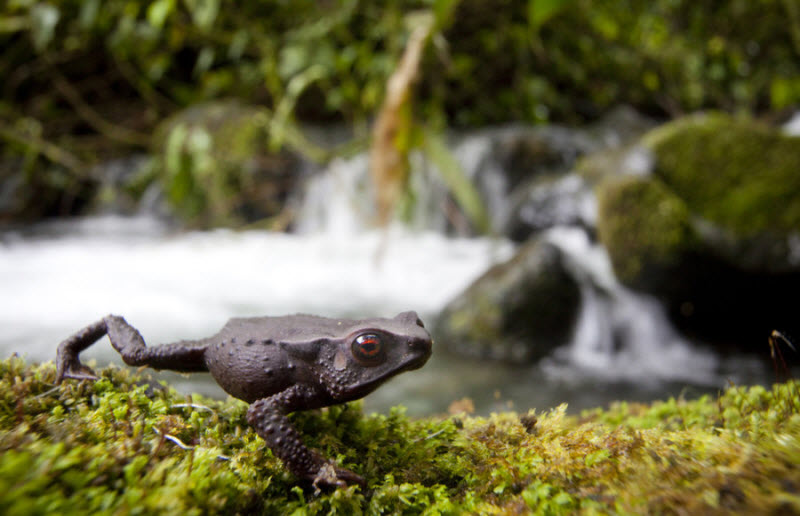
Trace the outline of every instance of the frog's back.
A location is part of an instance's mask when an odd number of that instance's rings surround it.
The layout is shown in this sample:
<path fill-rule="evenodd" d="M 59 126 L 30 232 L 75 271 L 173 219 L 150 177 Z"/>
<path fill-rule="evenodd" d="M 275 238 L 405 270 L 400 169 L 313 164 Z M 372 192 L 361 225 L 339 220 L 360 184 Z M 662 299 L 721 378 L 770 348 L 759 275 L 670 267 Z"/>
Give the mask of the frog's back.
<path fill-rule="evenodd" d="M 206 366 L 219 385 L 231 395 L 249 402 L 280 392 L 296 382 L 296 375 L 285 350 L 286 346 L 298 345 L 321 339 L 333 338 L 343 330 L 347 332 L 353 321 L 332 319 L 311 315 L 299 314 L 295 315 L 275 317 L 271 316 L 230 319 L 218 333 L 208 339 L 205 354 Z"/>
<path fill-rule="evenodd" d="M 267 339 L 287 344 L 296 343 L 302 343 L 321 338 L 335 338 L 344 336 L 352 326 L 359 322 L 348 319 L 337 319 L 305 314 L 296 314 L 276 317 L 272 316 L 241 318 L 233 318 L 228 321 L 218 335 L 225 337 L 238 337 L 247 335 L 251 338 Z"/>

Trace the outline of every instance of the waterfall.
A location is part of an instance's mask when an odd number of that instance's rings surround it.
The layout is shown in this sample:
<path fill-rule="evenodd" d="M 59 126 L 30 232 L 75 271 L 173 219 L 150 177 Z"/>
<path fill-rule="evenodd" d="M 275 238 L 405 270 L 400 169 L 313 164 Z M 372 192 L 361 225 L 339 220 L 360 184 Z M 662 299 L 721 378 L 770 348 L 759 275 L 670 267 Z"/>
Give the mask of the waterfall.
<path fill-rule="evenodd" d="M 689 381 L 700 384 L 714 384 L 719 381 L 716 372 L 719 363 L 713 354 L 697 348 L 679 335 L 668 320 L 664 308 L 656 299 L 630 290 L 621 285 L 614 276 L 608 255 L 603 246 L 591 241 L 583 229 L 558 227 L 548 231 L 544 237 L 563 251 L 567 257 L 568 266 L 581 285 L 582 304 L 572 341 L 567 348 L 560 350 L 559 358 L 601 377 L 612 379 L 627 379 L 641 382 L 667 380 Z"/>
<path fill-rule="evenodd" d="M 299 202 L 294 224 L 296 232 L 301 234 L 328 233 L 343 235 L 355 235 L 367 228 L 367 223 L 375 214 L 372 202 L 372 189 L 368 175 L 368 156 L 364 153 L 348 159 L 338 158 L 333 160 L 324 170 L 309 179 Z"/>
<path fill-rule="evenodd" d="M 305 312 L 331 316 L 387 316 L 414 308 L 427 322 L 493 264 L 510 259 L 516 245 L 504 237 L 466 237 L 453 216 L 453 201 L 433 165 L 420 154 L 411 155 L 413 203 L 407 221 L 380 230 L 372 226 L 373 207 L 367 154 L 334 160 L 309 177 L 303 190 L 295 193 L 293 233 L 223 230 L 176 233 L 151 218 L 100 217 L 39 225 L 31 231 L 0 233 L 0 283 L 8 295 L 0 297 L 0 353 L 24 352 L 30 361 L 52 360 L 57 342 L 84 325 L 110 312 L 124 315 L 152 343 L 207 336 L 217 330 L 228 317 Z M 591 188 L 580 175 L 571 172 L 575 156 L 594 148 L 584 137 L 563 131 L 493 129 L 453 139 L 452 152 L 485 200 L 497 232 L 508 235 L 514 216 L 532 238 L 543 238 L 559 248 L 581 289 L 581 305 L 571 342 L 533 368 L 471 362 L 436 355 L 428 366 L 376 393 L 391 404 L 415 398 L 401 389 L 428 389 L 418 398 L 430 401 L 429 411 L 443 411 L 452 400 L 467 395 L 493 403 L 491 394 L 496 388 L 516 399 L 520 408 L 553 406 L 566 400 L 584 407 L 628 396 L 635 387 L 661 380 L 707 385 L 718 382 L 717 359 L 676 334 L 658 301 L 626 289 L 614 276 L 607 252 L 591 237 L 597 212 Z M 546 172 L 509 174 L 508 167 L 529 135 L 554 147 L 546 157 Z M 110 346 L 99 345 L 87 350 L 88 359 L 120 363 Z M 630 380 L 623 390 L 586 393 L 586 385 Z M 572 387 L 562 384 L 565 377 L 577 378 Z"/>
<path fill-rule="evenodd" d="M 512 208 L 518 207 L 518 219 L 532 228 L 546 228 L 539 235 L 563 251 L 569 269 L 580 285 L 581 307 L 571 342 L 557 352 L 552 361 L 609 379 L 650 380 L 685 380 L 703 384 L 716 382 L 717 359 L 689 343 L 675 331 L 658 300 L 627 289 L 616 280 L 606 250 L 588 235 L 596 223 L 596 200 L 591 188 L 580 175 L 565 170 L 524 190 L 524 196 L 510 187 L 508 165 L 510 149 L 532 135 L 535 141 L 545 141 L 550 145 L 549 162 L 565 167 L 573 162 L 580 149 L 592 149 L 592 145 L 573 133 L 556 128 L 540 129 L 505 128 L 483 131 L 453 139 L 451 150 L 466 174 L 479 189 L 485 201 L 495 228 L 508 227 Z M 305 236 L 328 235 L 357 242 L 370 232 L 368 222 L 374 212 L 367 156 L 363 154 L 346 160 L 336 160 L 309 181 L 297 213 L 296 231 Z M 434 167 L 418 153 L 411 157 L 410 187 L 416 203 L 406 226 L 395 224 L 390 231 L 395 237 L 412 231 L 434 238 L 444 246 L 454 248 L 472 240 L 441 237 L 449 227 L 442 208 L 448 201 L 448 194 Z M 631 170 L 645 170 L 650 156 L 634 150 L 628 157 Z M 412 241 L 392 243 L 389 238 L 390 253 L 414 253 Z M 504 250 L 492 258 L 497 259 L 511 248 L 507 241 L 495 240 Z M 440 297 L 437 306 L 441 307 L 449 300 Z"/>

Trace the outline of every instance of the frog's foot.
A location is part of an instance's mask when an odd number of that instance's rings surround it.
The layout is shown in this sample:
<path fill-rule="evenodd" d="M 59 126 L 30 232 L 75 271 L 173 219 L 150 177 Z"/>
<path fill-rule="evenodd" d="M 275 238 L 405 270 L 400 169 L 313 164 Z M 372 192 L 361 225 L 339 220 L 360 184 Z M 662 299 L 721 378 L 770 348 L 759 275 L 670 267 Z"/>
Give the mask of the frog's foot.
<path fill-rule="evenodd" d="M 60 383 L 66 378 L 81 380 L 95 380 L 98 378 L 91 369 L 81 363 L 79 357 L 79 353 L 101 337 L 106 334 L 106 326 L 104 320 L 100 320 L 84 328 L 61 343 L 58 348 L 56 363 L 57 368 L 56 377 L 56 383 Z"/>
<path fill-rule="evenodd" d="M 340 468 L 336 466 L 331 462 L 324 462 L 320 467 L 313 479 L 312 483 L 315 489 L 344 487 L 355 484 L 360 485 L 363 489 L 366 485 L 365 480 L 360 476 L 346 469 Z"/>
<path fill-rule="evenodd" d="M 66 361 L 63 366 L 60 362 L 57 368 L 56 383 L 61 383 L 64 379 L 87 380 L 97 380 L 98 378 L 92 369 L 82 364 L 77 359 L 73 361 Z"/>

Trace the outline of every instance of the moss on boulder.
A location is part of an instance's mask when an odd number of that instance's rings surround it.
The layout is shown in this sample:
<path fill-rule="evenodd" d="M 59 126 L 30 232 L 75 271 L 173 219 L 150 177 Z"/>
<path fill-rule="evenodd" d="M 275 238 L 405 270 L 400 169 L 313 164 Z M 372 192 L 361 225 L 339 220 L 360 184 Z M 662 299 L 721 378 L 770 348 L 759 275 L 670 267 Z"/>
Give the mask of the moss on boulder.
<path fill-rule="evenodd" d="M 800 138 L 787 136 L 754 121 L 718 113 L 689 116 L 661 126 L 642 137 L 640 152 L 647 152 L 652 160 L 652 172 L 633 176 L 604 174 L 605 179 L 598 188 L 598 236 L 609 252 L 616 273 L 623 283 L 663 299 L 673 321 L 685 332 L 712 344 L 750 346 L 763 343 L 774 328 L 797 335 L 800 323 L 793 305 L 785 300 L 795 297 L 800 285 L 800 194 Z"/>
<path fill-rule="evenodd" d="M 766 231 L 783 235 L 800 229 L 800 138 L 784 135 L 777 131 L 747 118 L 736 118 L 720 113 L 711 113 L 692 116 L 677 120 L 648 133 L 642 142 L 653 151 L 655 158 L 655 173 L 692 211 L 712 223 L 745 237 Z"/>
<path fill-rule="evenodd" d="M 627 283 L 636 284 L 647 271 L 646 264 L 662 265 L 676 262 L 680 255 L 691 252 L 709 255 L 734 267 L 750 271 L 775 273 L 800 270 L 790 241 L 800 228 L 800 138 L 787 136 L 754 121 L 717 113 L 690 116 L 664 125 L 643 136 L 639 152 L 648 152 L 652 159 L 652 174 L 636 176 L 602 173 L 603 180 L 598 187 L 599 209 L 598 231 L 600 238 L 609 249 L 618 276 Z"/>
<path fill-rule="evenodd" d="M 605 242 L 616 274 L 623 282 L 636 284 L 655 271 L 673 267 L 685 252 L 691 248 L 695 239 L 690 222 L 690 214 L 686 204 L 659 180 L 634 176 L 623 176 L 605 180 L 598 188 L 598 235 L 601 241 Z"/>
<path fill-rule="evenodd" d="M 307 442 L 367 478 L 368 488 L 352 487 L 321 493 L 297 484 L 245 422 L 246 404 L 232 399 L 224 402 L 178 395 L 173 389 L 149 384 L 143 377 L 115 368 L 103 369 L 99 382 L 67 382 L 54 388 L 54 365 L 31 366 L 14 357 L 0 362 L 0 512 L 10 515 L 51 514 L 209 513 L 270 514 L 456 514 L 535 513 L 539 514 L 608 513 L 800 513 L 800 385 L 795 382 L 765 388 L 731 388 L 716 399 L 707 396 L 693 401 L 674 399 L 649 405 L 621 403 L 575 416 L 566 415 L 565 404 L 553 410 L 495 414 L 488 418 L 463 415 L 411 419 L 395 408 L 387 415 L 363 415 L 359 403 L 291 416 Z"/>

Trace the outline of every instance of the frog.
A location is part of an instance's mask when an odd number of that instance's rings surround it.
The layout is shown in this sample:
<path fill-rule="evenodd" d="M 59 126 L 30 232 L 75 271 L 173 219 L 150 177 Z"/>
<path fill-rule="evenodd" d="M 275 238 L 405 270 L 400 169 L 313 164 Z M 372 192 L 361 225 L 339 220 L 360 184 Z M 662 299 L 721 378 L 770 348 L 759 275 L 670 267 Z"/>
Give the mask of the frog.
<path fill-rule="evenodd" d="M 67 380 L 94 380 L 98 378 L 92 369 L 81 363 L 79 354 L 106 335 L 126 364 L 187 373 L 208 372 L 225 392 L 250 404 L 245 419 L 288 470 L 303 481 L 310 481 L 315 488 L 336 488 L 356 484 L 366 487 L 364 478 L 326 458 L 319 452 L 306 446 L 288 418 L 289 413 L 336 405 L 363 398 L 395 375 L 422 367 L 432 354 L 432 337 L 415 311 L 407 311 L 390 318 L 345 319 L 303 314 L 239 318 L 232 318 L 214 336 L 196 340 L 188 340 L 148 347 L 140 332 L 120 316 L 111 314 L 83 328 L 59 344 L 56 362 L 56 384 Z"/>

